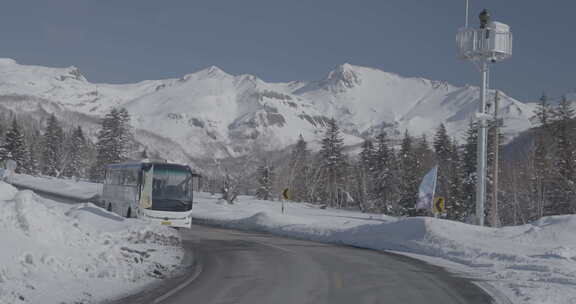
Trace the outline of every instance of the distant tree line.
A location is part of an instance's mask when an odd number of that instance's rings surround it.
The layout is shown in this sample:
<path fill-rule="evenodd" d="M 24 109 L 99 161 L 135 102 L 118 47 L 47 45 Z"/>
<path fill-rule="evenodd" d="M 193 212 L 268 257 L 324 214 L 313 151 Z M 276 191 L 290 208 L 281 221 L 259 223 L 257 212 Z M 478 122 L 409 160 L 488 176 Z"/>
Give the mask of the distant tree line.
<path fill-rule="evenodd" d="M 503 178 L 501 185 L 504 204 L 504 209 L 502 220 L 506 223 L 526 223 L 549 215 L 572 214 L 576 212 L 576 132 L 575 111 L 569 101 L 564 97 L 554 105 L 549 102 L 547 96 L 543 94 L 535 111 L 533 118 L 534 127 L 527 132 L 528 140 L 524 148 L 517 152 L 517 156 L 506 162 L 501 174 Z"/>
<path fill-rule="evenodd" d="M 429 215 L 429 212 L 415 210 L 419 185 L 423 177 L 434 165 L 438 166 L 436 197 L 444 197 L 446 204 L 444 218 L 471 223 L 475 214 L 478 124 L 472 120 L 460 139 L 448 136 L 445 126 L 441 123 L 430 142 L 426 136 L 413 136 L 406 131 L 401 138 L 394 139 L 384 131 L 373 138 L 365 138 L 358 155 L 345 153 L 342 135 L 334 119 L 327 123 L 318 154 L 311 152 L 307 147 L 308 143 L 300 136 L 290 153 L 272 165 L 269 160 L 261 161 L 252 177 L 256 181 L 255 186 L 243 189 L 249 194 L 255 187 L 257 197 L 263 199 L 280 199 L 282 190 L 288 188 L 291 201 L 315 203 L 336 208 L 352 208 L 367 212 L 375 212 L 398 216 Z M 515 152 L 516 156 L 499 159 L 498 204 L 494 204 L 494 152 L 496 147 L 501 154 L 503 147 L 503 137 L 495 132 L 494 126 L 503 122 L 492 121 L 488 123 L 488 150 L 486 215 L 494 213 L 496 217 L 487 217 L 487 224 L 494 226 L 523 224 L 551 215 L 572 214 L 576 212 L 576 130 L 575 111 L 564 97 L 556 106 L 551 106 L 543 95 L 533 117 L 534 127 L 527 131 L 530 144 Z"/>
<path fill-rule="evenodd" d="M 105 164 L 126 160 L 133 137 L 129 122 L 130 117 L 126 109 L 122 108 L 118 109 L 114 108 L 101 120 L 101 128 L 97 135 L 95 143 L 91 141 L 80 126 L 65 125 L 53 114 L 48 117 L 45 122 L 41 122 L 25 114 L 18 115 L 10 111 L 0 112 L 0 162 L 4 163 L 8 160 L 14 160 L 17 164 L 16 173 L 21 173 L 33 175 L 42 175 L 58 177 L 73 177 L 97 181 L 102 180 Z"/>
<path fill-rule="evenodd" d="M 218 172 L 204 176 L 204 188 L 214 193 L 219 192 L 227 203 L 233 203 L 239 194 L 251 194 L 263 200 L 280 199 L 284 189 L 288 189 L 289 200 L 339 208 L 344 208 L 400 216 L 429 215 L 429 212 L 415 210 L 419 185 L 424 175 L 434 166 L 438 166 L 436 196 L 444 197 L 446 204 L 444 218 L 465 222 L 470 221 L 475 211 L 478 125 L 471 121 L 461 138 L 450 137 L 442 123 L 430 140 L 425 135 L 415 136 L 406 131 L 401 135 L 382 132 L 364 140 L 357 155 L 345 150 L 343 136 L 335 120 L 331 119 L 326 124 L 319 151 L 315 153 L 308 148 L 308 142 L 301 136 L 287 153 L 276 159 L 261 154 L 242 158 L 233 170 L 216 161 Z M 566 97 L 553 106 L 543 94 L 532 118 L 534 127 L 520 135 L 526 143 L 515 148 L 511 156 L 499 158 L 498 205 L 494 204 L 494 149 L 503 150 L 502 138 L 494 132 L 494 126 L 503 122 L 490 121 L 488 135 L 487 214 L 496 214 L 496 217 L 487 217 L 488 223 L 493 226 L 523 224 L 551 215 L 572 214 L 576 212 L 576 130 L 575 111 Z M 41 122 L 23 114 L 18 115 L 9 111 L 0 112 L 0 163 L 12 158 L 17 164 L 17 173 L 63 177 L 74 177 L 99 181 L 103 179 L 105 165 L 125 160 L 133 149 L 134 141 L 130 124 L 130 116 L 126 109 L 114 108 L 102 118 L 94 143 L 80 126 L 65 125 L 53 115 Z M 509 147 L 517 143 L 513 140 Z"/>

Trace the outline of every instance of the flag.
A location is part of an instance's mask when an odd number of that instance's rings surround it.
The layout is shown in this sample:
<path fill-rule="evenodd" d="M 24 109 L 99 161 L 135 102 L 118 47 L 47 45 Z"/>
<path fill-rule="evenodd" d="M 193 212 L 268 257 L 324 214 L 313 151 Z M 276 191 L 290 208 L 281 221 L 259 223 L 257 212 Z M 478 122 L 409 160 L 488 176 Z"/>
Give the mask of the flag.
<path fill-rule="evenodd" d="M 431 209 L 435 192 L 436 183 L 437 175 L 437 171 L 438 167 L 434 166 L 424 177 L 419 187 L 418 199 L 416 205 L 416 209 Z"/>

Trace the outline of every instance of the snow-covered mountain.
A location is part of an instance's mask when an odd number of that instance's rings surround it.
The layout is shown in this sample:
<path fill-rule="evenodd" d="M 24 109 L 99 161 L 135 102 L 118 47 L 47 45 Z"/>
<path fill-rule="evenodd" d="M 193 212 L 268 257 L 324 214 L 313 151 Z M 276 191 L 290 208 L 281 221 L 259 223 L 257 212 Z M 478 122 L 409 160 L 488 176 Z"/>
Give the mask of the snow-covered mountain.
<path fill-rule="evenodd" d="M 420 78 L 408 78 L 376 69 L 344 64 L 330 72 L 325 79 L 311 82 L 268 83 L 252 75 L 231 75 L 214 66 L 186 75 L 179 79 L 150 80 L 132 84 L 98 84 L 89 82 L 76 67 L 61 68 L 21 65 L 10 59 L 0 59 L 0 106 L 14 110 L 32 113 L 53 113 L 70 123 L 83 124 L 93 135 L 97 129 L 97 120 L 113 106 L 125 106 L 132 115 L 132 123 L 136 130 L 136 139 L 150 150 L 172 159 L 183 160 L 190 157 L 222 157 L 243 155 L 255 149 L 268 150 L 280 149 L 294 143 L 300 134 L 313 144 L 322 135 L 325 122 L 333 116 L 344 130 L 346 143 L 352 145 L 361 142 L 361 137 L 374 134 L 383 128 L 401 131 L 408 129 L 412 134 L 433 133 L 442 121 L 453 136 L 461 134 L 476 111 L 480 92 L 476 86 L 456 87 L 447 83 Z M 505 132 L 511 135 L 528 128 L 533 106 L 504 95 L 500 103 L 500 112 L 504 115 L 506 127 Z"/>

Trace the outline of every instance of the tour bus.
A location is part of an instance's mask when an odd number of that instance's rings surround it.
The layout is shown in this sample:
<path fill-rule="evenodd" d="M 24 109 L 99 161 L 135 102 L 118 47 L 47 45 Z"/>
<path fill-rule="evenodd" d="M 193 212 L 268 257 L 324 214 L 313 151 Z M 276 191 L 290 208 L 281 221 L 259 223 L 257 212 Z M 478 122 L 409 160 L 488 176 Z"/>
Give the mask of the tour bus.
<path fill-rule="evenodd" d="M 160 224 L 175 227 L 190 228 L 192 220 L 193 194 L 193 180 L 200 176 L 192 171 L 189 166 L 158 161 L 141 160 L 108 165 L 106 169 L 105 180 L 102 193 L 102 202 L 107 210 L 126 217 L 136 217 Z"/>

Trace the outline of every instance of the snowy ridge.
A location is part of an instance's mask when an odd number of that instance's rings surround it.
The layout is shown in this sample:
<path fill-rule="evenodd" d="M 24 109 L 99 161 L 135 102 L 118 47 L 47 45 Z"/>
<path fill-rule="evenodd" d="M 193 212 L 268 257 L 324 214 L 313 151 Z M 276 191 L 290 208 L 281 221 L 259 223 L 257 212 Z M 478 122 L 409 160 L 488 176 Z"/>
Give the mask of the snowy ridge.
<path fill-rule="evenodd" d="M 18 112 L 39 113 L 55 113 L 61 118 L 73 117 L 72 123 L 84 124 L 92 137 L 97 129 L 97 119 L 114 106 L 125 106 L 132 115 L 132 123 L 139 132 L 135 138 L 153 151 L 174 160 L 186 160 L 191 157 L 223 157 L 244 155 L 255 149 L 274 150 L 294 144 L 300 134 L 313 145 L 320 137 L 327 119 L 335 117 L 345 134 L 345 143 L 350 146 L 361 142 L 361 137 L 374 135 L 384 128 L 394 128 L 401 133 L 405 128 L 415 135 L 423 133 L 432 134 L 441 122 L 445 123 L 450 135 L 459 137 L 476 111 L 479 90 L 475 87 L 456 87 L 447 83 L 420 78 L 408 78 L 376 69 L 345 64 L 338 66 L 322 80 L 311 82 L 268 83 L 252 75 L 231 75 L 214 66 L 186 75 L 178 79 L 150 80 L 132 84 L 91 84 L 77 67 L 59 68 L 21 65 L 10 59 L 0 59 L 0 105 Z M 505 134 L 512 135 L 529 127 L 529 118 L 532 114 L 532 105 L 521 103 L 503 94 L 499 109 L 505 119 Z"/>

